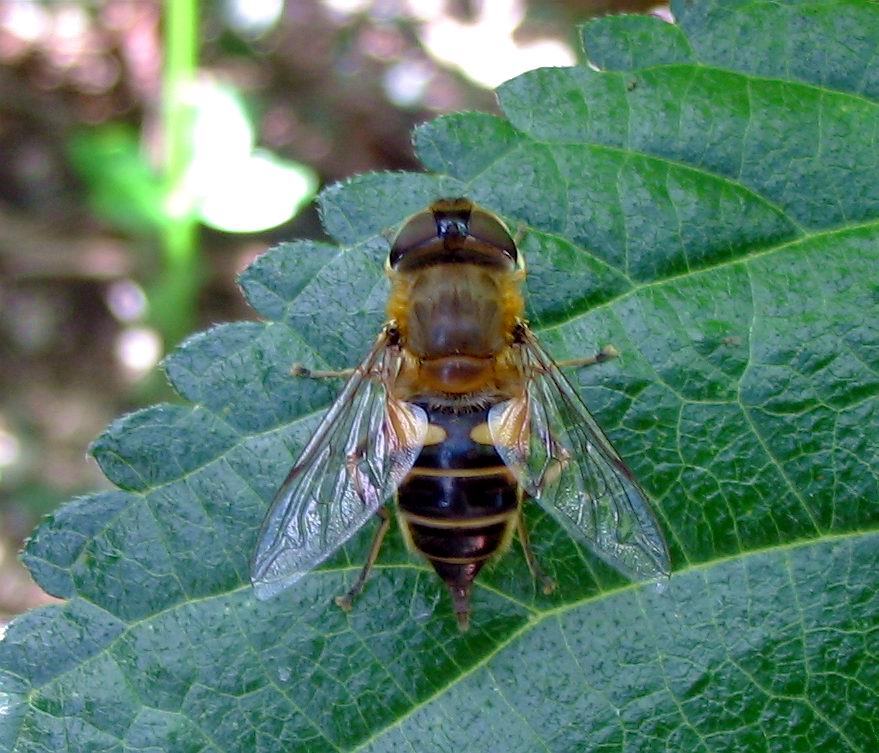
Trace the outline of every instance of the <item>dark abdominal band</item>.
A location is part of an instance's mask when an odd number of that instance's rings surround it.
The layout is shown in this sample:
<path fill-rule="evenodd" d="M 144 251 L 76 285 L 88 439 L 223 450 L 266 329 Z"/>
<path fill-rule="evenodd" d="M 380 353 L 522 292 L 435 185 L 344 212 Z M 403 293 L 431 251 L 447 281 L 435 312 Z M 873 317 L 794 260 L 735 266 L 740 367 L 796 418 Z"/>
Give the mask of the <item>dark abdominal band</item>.
<path fill-rule="evenodd" d="M 428 413 L 429 422 L 445 431 L 445 438 L 439 443 L 425 446 L 409 474 L 398 489 L 398 505 L 413 546 L 429 560 L 439 575 L 450 585 L 462 586 L 471 583 L 484 563 L 503 546 L 518 509 L 518 488 L 514 478 L 492 445 L 475 442 L 470 431 L 486 422 L 488 407 L 454 413 L 422 405 Z"/>

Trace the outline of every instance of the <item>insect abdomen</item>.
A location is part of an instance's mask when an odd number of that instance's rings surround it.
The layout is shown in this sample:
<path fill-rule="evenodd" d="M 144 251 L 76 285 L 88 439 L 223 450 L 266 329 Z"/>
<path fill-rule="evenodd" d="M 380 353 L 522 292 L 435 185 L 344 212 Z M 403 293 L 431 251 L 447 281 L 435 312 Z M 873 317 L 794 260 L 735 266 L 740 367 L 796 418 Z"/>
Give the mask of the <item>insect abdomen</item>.
<path fill-rule="evenodd" d="M 505 547 L 513 530 L 518 512 L 519 494 L 517 483 L 492 445 L 475 440 L 487 438 L 487 408 L 456 413 L 423 407 L 427 410 L 434 442 L 425 445 L 409 474 L 398 488 L 398 504 L 401 518 L 412 546 L 429 560 L 439 575 L 450 587 L 467 589 L 485 562 Z"/>

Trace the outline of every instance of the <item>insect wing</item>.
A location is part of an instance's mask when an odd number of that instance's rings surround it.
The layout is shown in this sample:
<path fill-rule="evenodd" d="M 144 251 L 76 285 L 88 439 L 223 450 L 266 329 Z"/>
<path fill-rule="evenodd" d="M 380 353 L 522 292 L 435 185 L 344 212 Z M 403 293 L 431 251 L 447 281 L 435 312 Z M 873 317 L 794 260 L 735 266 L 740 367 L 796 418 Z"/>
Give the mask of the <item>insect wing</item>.
<path fill-rule="evenodd" d="M 595 554 L 629 577 L 637 578 L 667 576 L 670 571 L 670 560 L 663 536 L 645 494 L 567 379 L 530 332 L 526 332 L 524 343 L 514 346 L 527 387 L 522 396 L 494 405 L 489 414 L 489 428 L 498 453 L 515 474 L 523 489 L 577 538 L 583 540 Z"/>
<path fill-rule="evenodd" d="M 251 566 L 251 578 L 257 598 L 268 599 L 291 585 L 343 545 L 377 510 L 410 470 L 422 447 L 428 424 L 426 413 L 418 406 L 389 397 L 388 385 L 399 368 L 399 352 L 380 341 L 347 383 L 329 410 L 276 495 L 262 526 Z"/>

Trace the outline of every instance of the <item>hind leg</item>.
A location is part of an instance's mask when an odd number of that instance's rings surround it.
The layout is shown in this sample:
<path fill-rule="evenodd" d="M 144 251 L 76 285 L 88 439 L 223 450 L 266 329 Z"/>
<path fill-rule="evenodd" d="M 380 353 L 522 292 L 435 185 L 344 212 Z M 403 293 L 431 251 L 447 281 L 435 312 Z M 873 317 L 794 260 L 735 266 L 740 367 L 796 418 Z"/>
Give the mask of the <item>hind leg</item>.
<path fill-rule="evenodd" d="M 354 600 L 361 592 L 372 568 L 378 556 L 384 538 L 390 526 L 390 516 L 386 507 L 380 507 L 375 514 L 380 518 L 381 522 L 372 542 L 367 560 L 354 584 L 346 593 L 335 598 L 335 603 L 345 611 L 350 611 Z"/>
<path fill-rule="evenodd" d="M 550 594 L 555 590 L 556 586 L 555 581 L 544 573 L 531 549 L 528 535 L 523 513 L 520 508 L 517 518 L 517 533 L 526 561 L 534 579 L 540 583 L 544 594 Z"/>

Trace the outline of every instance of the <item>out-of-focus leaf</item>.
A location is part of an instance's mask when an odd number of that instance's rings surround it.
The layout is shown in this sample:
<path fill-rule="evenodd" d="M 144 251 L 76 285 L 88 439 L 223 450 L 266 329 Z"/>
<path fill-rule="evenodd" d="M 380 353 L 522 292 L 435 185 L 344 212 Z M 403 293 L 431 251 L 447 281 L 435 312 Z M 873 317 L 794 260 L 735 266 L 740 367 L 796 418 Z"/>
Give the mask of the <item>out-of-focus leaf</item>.
<path fill-rule="evenodd" d="M 193 211 L 203 223 L 217 230 L 239 233 L 258 232 L 275 227 L 291 219 L 315 194 L 318 184 L 317 175 L 306 166 L 279 157 L 268 151 L 254 148 L 254 134 L 251 118 L 240 96 L 232 88 L 209 81 L 192 85 L 187 97 L 193 110 L 192 157 L 184 179 L 171 197 L 142 154 L 137 133 L 129 127 L 115 124 L 77 133 L 68 143 L 68 152 L 72 165 L 86 184 L 95 213 L 119 229 L 138 235 L 154 232 L 170 219 L 168 215 Z"/>
<path fill-rule="evenodd" d="M 879 304 L 879 158 L 876 151 L 878 57 L 850 53 L 879 46 L 879 6 L 871 2 L 704 1 L 675 3 L 678 28 L 634 17 L 603 19 L 584 29 L 587 52 L 605 72 L 584 68 L 536 70 L 500 88 L 505 119 L 469 113 L 440 119 L 416 132 L 416 149 L 431 175 L 382 174 L 359 177 L 322 194 L 324 224 L 342 245 L 286 243 L 258 260 L 240 280 L 248 299 L 266 322 L 224 325 L 190 339 L 165 364 L 172 384 L 192 406 L 157 406 L 120 419 L 94 445 L 95 458 L 121 490 L 72 502 L 38 528 L 23 556 L 39 582 L 69 602 L 18 618 L 0 646 L 4 750 L 327 751 L 855 751 L 872 751 L 878 732 L 879 540 Z M 577 547 L 550 519 L 529 508 L 533 545 L 560 587 L 551 597 L 538 592 L 516 548 L 478 581 L 472 630 L 458 634 L 442 584 L 392 536 L 355 611 L 344 615 L 331 601 L 355 577 L 373 532 L 364 530 L 323 568 L 274 601 L 256 603 L 247 581 L 248 561 L 265 507 L 333 396 L 332 384 L 290 379 L 289 364 L 343 366 L 362 356 L 384 317 L 386 233 L 434 197 L 464 193 L 500 213 L 518 230 L 529 267 L 529 317 L 555 356 L 584 355 L 613 342 L 622 358 L 572 375 L 579 389 L 657 503 L 676 569 L 666 593 L 626 584 Z"/>
<path fill-rule="evenodd" d="M 264 231 L 288 221 L 315 195 L 318 183 L 317 175 L 306 166 L 280 158 L 266 150 L 254 149 L 255 136 L 251 117 L 240 95 L 230 86 L 207 80 L 192 85 L 188 98 L 193 111 L 192 160 L 180 190 L 186 194 L 183 199 L 206 225 L 221 231 L 241 233 Z"/>
<path fill-rule="evenodd" d="M 275 227 L 291 219 L 307 203 L 313 199 L 318 185 L 317 177 L 313 171 L 300 164 L 280 159 L 270 153 L 258 150 L 239 161 L 226 163 L 215 181 L 204 188 L 197 205 L 198 216 L 208 226 L 227 232 L 257 232 Z"/>
<path fill-rule="evenodd" d="M 115 124 L 78 132 L 69 140 L 67 152 L 74 169 L 87 186 L 91 203 L 96 214 L 120 230 L 138 235 L 156 232 L 166 221 L 163 187 L 141 152 L 137 134 L 131 127 Z"/>

